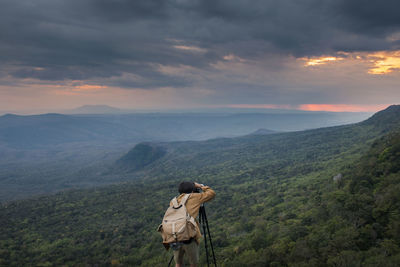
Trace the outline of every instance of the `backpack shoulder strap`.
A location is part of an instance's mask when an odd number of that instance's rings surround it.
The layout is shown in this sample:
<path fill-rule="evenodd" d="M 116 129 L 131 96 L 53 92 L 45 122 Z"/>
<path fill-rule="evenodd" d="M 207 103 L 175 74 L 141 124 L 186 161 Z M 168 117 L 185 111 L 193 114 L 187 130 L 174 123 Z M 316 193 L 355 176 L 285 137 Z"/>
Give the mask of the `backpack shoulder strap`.
<path fill-rule="evenodd" d="M 183 205 L 185 205 L 187 201 L 191 195 L 192 194 L 187 194 L 182 198 L 181 203 Z"/>
<path fill-rule="evenodd" d="M 175 196 L 171 201 L 174 208 L 178 208 L 179 206 L 178 201 L 177 203 L 177 199 Z"/>
<path fill-rule="evenodd" d="M 181 199 L 180 204 L 179 202 L 178 204 L 177 197 L 175 197 L 171 200 L 173 208 L 175 209 L 179 209 L 180 207 L 185 205 L 187 201 L 191 194 L 185 194 L 185 196 Z"/>

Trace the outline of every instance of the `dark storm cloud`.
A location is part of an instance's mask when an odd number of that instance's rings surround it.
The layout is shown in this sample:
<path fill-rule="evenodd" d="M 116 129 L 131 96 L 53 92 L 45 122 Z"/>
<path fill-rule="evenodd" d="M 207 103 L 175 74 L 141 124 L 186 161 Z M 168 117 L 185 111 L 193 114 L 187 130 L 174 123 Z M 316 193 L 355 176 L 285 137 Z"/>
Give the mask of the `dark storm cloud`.
<path fill-rule="evenodd" d="M 370 32 L 377 35 L 377 31 L 384 33 L 393 30 L 394 27 L 399 27 L 400 25 L 399 11 L 400 7 L 400 2 L 396 0 L 373 1 L 355 0 L 347 1 L 343 0 L 338 2 L 337 6 L 338 10 L 344 14 L 350 22 L 348 26 L 355 30 L 360 30 L 364 32 Z"/>
<path fill-rule="evenodd" d="M 85 1 L 71 0 L 2 0 L 0 4 L 0 64 L 10 67 L 9 75 L 19 78 L 34 78 L 42 80 L 79 80 L 116 77 L 129 73 L 135 78 L 122 78 L 119 83 L 112 80 L 113 85 L 124 87 L 156 88 L 166 86 L 179 87 L 189 85 L 190 81 L 177 78 L 171 75 L 160 73 L 159 64 L 175 66 L 187 65 L 203 69 L 210 69 L 210 64 L 231 53 L 244 58 L 254 59 L 269 53 L 298 56 L 309 56 L 340 51 L 369 51 L 399 49 L 399 41 L 386 38 L 400 29 L 400 17 L 396 12 L 400 7 L 400 3 L 394 0 L 380 1 L 344 0 L 282 0 L 278 1 L 212 0 L 89 0 Z M 201 47 L 205 51 L 178 49 L 176 45 Z"/>
<path fill-rule="evenodd" d="M 154 19 L 159 20 L 165 19 L 169 16 L 168 11 L 169 1 L 161 0 L 132 1 L 125 0 L 123 1 L 97 0 L 91 0 L 89 8 L 93 7 L 91 14 L 97 16 L 104 18 L 110 21 L 118 23 L 124 21 L 129 21 L 141 19 Z"/>

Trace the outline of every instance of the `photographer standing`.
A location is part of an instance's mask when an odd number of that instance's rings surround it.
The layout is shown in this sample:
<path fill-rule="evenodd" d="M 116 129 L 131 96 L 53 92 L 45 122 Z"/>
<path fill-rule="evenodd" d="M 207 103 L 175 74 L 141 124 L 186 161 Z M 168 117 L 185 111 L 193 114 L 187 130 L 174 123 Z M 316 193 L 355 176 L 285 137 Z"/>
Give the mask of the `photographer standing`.
<path fill-rule="evenodd" d="M 163 243 L 167 250 L 170 246 L 173 250 L 176 267 L 181 267 L 183 264 L 183 257 L 185 253 L 189 260 L 191 267 L 196 267 L 199 260 L 199 243 L 202 236 L 200 230 L 200 226 L 197 218 L 199 214 L 199 210 L 202 204 L 213 199 L 215 196 L 215 192 L 210 187 L 194 182 L 183 182 L 179 184 L 178 191 L 181 194 L 170 202 L 170 207 L 167 211 L 162 224 L 159 229 L 163 237 Z M 179 221 L 180 219 L 167 220 L 170 218 L 178 215 L 171 215 L 171 213 L 175 213 L 181 208 L 191 216 L 186 223 L 191 226 L 184 226 L 191 229 L 186 230 L 190 233 L 187 235 L 181 234 L 178 239 L 181 230 L 176 230 L 184 227 L 176 226 L 177 223 L 171 221 Z M 173 224 L 172 229 L 172 235 L 176 239 L 172 242 L 168 242 L 171 238 L 171 229 L 167 224 L 169 220 Z M 179 240 L 180 238 L 184 240 Z"/>

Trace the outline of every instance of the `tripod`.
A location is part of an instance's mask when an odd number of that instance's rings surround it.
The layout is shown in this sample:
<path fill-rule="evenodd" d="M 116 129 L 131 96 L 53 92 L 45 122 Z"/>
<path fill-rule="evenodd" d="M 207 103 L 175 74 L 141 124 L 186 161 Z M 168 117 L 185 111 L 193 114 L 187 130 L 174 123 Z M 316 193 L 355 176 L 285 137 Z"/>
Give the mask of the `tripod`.
<path fill-rule="evenodd" d="M 208 250 L 208 242 L 208 240 L 210 244 L 212 255 L 214 266 L 217 267 L 216 259 L 213 246 L 207 218 L 205 208 L 203 203 L 200 207 L 199 214 L 199 223 L 202 225 L 204 238 L 205 244 L 206 257 L 207 261 L 207 266 L 209 267 L 210 265 Z M 169 262 L 168 267 L 170 267 L 171 263 L 173 259 L 173 255 Z M 209 240 L 207 238 L 207 234 L 209 239 Z"/>
<path fill-rule="evenodd" d="M 207 261 L 207 265 L 208 267 L 210 266 L 208 250 L 207 242 L 208 244 L 207 233 L 208 235 L 210 244 L 214 266 L 217 267 L 216 259 L 213 246 L 207 218 L 204 204 L 203 203 L 200 207 L 199 214 L 199 221 L 202 226 L 203 230 L 204 239 L 205 243 L 205 248 Z"/>

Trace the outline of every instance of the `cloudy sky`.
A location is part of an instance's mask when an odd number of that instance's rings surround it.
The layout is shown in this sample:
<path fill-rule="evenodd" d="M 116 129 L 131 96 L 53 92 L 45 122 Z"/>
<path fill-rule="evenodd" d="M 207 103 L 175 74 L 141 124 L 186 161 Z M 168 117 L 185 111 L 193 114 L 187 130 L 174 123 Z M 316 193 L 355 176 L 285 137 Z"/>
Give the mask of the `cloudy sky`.
<path fill-rule="evenodd" d="M 204 107 L 281 108 L 311 110 L 353 111 L 374 111 L 391 104 L 400 103 L 400 2 L 396 0 L 251 0 L 17 0 L 0 0 L 0 110 L 58 109 L 71 108 L 86 104 L 105 104 L 122 108 L 147 109 Z"/>

